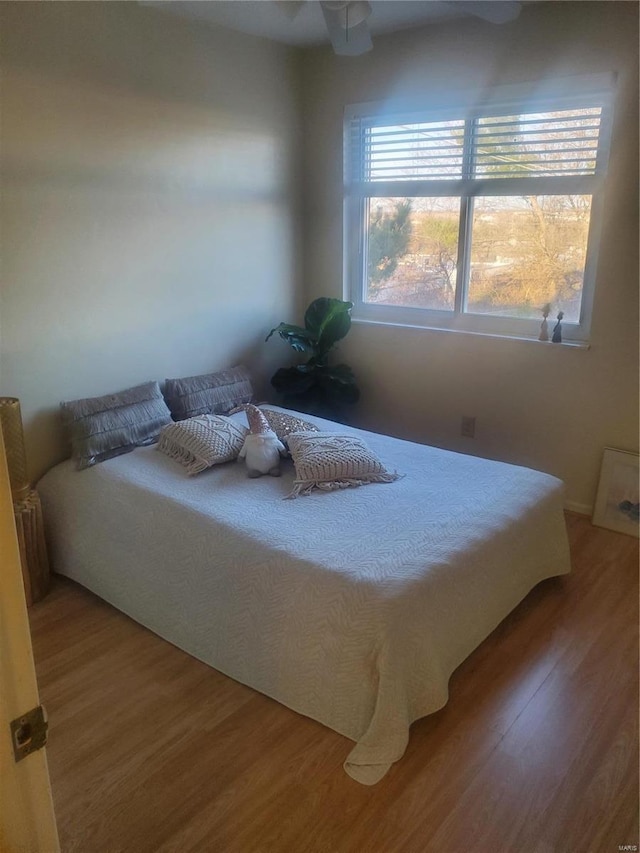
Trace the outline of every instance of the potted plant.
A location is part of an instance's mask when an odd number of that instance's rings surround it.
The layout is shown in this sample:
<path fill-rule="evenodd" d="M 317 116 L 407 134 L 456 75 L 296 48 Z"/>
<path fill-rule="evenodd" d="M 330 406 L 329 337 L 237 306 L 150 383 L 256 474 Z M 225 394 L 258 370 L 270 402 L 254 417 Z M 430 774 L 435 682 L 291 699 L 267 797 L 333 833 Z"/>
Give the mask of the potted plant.
<path fill-rule="evenodd" d="M 353 303 L 333 298 L 322 297 L 313 301 L 306 310 L 304 318 L 304 327 L 283 323 L 270 331 L 265 341 L 276 333 L 296 351 L 310 356 L 306 362 L 277 370 L 270 382 L 277 392 L 283 395 L 285 406 L 311 414 L 332 418 L 341 417 L 343 405 L 355 403 L 359 398 L 359 392 L 352 369 L 344 364 L 329 366 L 329 354 L 337 342 L 346 336 L 351 326 L 351 311 Z"/>

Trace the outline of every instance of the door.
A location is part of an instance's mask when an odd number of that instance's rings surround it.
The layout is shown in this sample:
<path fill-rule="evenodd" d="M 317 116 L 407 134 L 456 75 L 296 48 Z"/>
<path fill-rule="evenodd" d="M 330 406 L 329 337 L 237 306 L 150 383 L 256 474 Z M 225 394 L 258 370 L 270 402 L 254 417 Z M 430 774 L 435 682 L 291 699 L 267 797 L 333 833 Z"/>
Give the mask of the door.
<path fill-rule="evenodd" d="M 34 752 L 16 763 L 14 758 L 10 722 L 38 706 L 39 702 L 14 518 L 10 487 L 2 434 L 0 429 L 0 850 L 7 853 L 59 853 L 59 848 L 45 749 Z"/>

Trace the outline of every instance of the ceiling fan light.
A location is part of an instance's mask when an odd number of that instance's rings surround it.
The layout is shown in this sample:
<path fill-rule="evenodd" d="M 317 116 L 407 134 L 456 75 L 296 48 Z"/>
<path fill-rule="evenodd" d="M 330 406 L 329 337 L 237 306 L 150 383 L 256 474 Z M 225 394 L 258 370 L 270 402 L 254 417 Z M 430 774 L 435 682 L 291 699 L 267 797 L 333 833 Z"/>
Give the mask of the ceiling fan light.
<path fill-rule="evenodd" d="M 371 15 L 372 9 L 370 3 L 365 0 L 353 0 L 347 4 L 345 11 L 345 19 L 348 15 L 348 27 L 353 27 L 367 20 L 367 18 Z"/>
<path fill-rule="evenodd" d="M 350 29 L 366 21 L 372 12 L 372 8 L 370 4 L 367 0 L 323 0 L 322 5 L 328 10 L 336 15 L 341 27 Z"/>

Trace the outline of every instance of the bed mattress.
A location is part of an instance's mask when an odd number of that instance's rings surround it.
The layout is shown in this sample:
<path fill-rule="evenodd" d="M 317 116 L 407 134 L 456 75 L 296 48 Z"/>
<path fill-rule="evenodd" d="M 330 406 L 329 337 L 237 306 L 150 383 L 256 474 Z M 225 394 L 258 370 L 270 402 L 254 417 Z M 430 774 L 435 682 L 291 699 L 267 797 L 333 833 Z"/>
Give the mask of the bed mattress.
<path fill-rule="evenodd" d="M 54 467 L 39 483 L 54 570 L 75 580 L 162 637 L 220 671 L 355 741 L 343 767 L 353 778 L 367 785 L 377 782 L 406 750 L 411 722 L 441 708 L 447 701 L 449 676 L 540 580 L 570 571 L 560 480 L 520 467 L 459 454 L 346 427 L 304 415 L 325 430 L 358 434 L 388 467 L 402 475 L 398 481 L 286 499 L 295 479 L 292 462 L 284 462 L 282 478 L 248 479 L 245 466 L 231 461 L 190 478 L 176 462 L 151 448 L 142 448 L 80 472 L 68 461 Z"/>

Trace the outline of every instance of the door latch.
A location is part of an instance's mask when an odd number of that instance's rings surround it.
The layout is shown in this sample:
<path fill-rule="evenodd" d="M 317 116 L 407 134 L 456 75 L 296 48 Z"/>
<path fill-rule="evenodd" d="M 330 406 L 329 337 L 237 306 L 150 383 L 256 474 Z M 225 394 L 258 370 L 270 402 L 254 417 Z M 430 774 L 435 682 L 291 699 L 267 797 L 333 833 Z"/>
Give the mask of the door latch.
<path fill-rule="evenodd" d="M 46 745 L 47 739 L 48 722 L 43 706 L 38 706 L 25 714 L 11 721 L 10 726 L 15 761 L 19 762 L 28 755 L 40 749 Z"/>

